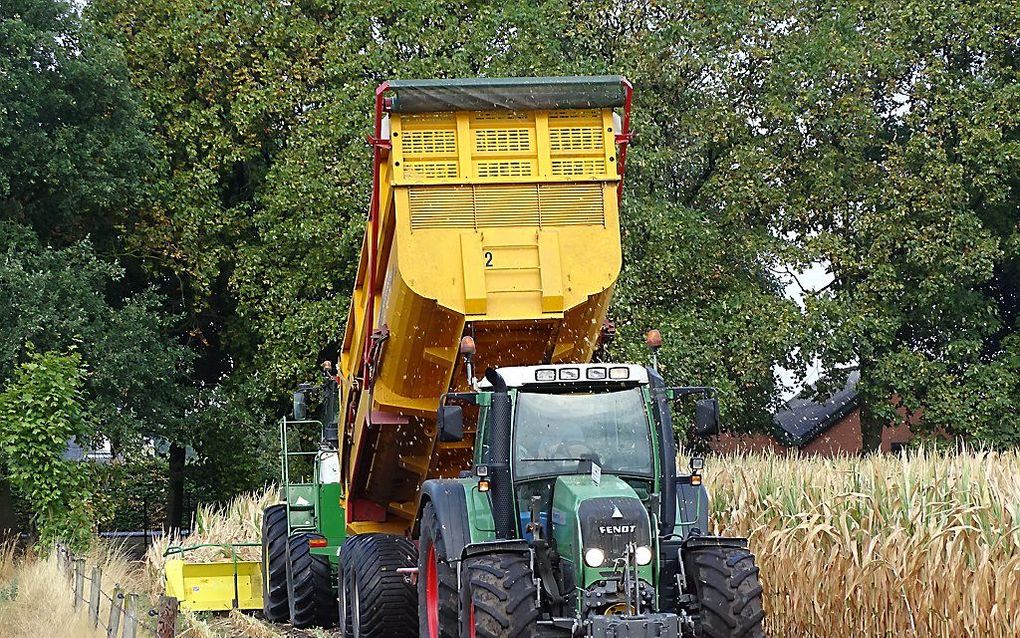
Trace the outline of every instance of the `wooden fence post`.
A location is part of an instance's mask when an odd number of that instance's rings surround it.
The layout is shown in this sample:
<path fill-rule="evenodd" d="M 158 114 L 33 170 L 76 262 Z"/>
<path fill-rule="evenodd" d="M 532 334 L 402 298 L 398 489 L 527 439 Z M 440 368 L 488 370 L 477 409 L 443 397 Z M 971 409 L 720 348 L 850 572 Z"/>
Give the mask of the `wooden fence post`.
<path fill-rule="evenodd" d="M 176 623 L 178 611 L 178 600 L 173 597 L 161 596 L 159 603 L 159 610 L 157 622 L 157 638 L 176 638 Z"/>
<path fill-rule="evenodd" d="M 92 568 L 92 578 L 89 605 L 89 611 L 90 619 L 94 627 L 98 627 L 102 576 L 102 569 L 97 565 Z"/>
<path fill-rule="evenodd" d="M 122 613 L 124 595 L 122 590 L 119 586 L 115 586 L 111 602 L 109 619 L 107 633 L 107 638 L 118 638 Z"/>
<path fill-rule="evenodd" d="M 74 576 L 74 607 L 76 610 L 83 599 L 84 581 L 84 559 L 75 559 Z"/>
<path fill-rule="evenodd" d="M 127 594 L 127 603 L 126 605 L 123 638 L 137 638 L 137 627 L 138 623 L 137 610 L 137 601 L 138 595 L 133 593 Z"/>

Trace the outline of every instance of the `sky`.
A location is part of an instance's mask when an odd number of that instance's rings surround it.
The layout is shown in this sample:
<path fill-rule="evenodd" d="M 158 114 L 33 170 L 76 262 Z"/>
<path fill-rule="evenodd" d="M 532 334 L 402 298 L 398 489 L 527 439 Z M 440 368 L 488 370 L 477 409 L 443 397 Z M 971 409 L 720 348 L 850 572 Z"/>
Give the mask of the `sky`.
<path fill-rule="evenodd" d="M 819 262 L 814 264 L 806 270 L 795 272 L 797 279 L 783 272 L 779 273 L 781 278 L 786 282 L 785 292 L 788 297 L 794 300 L 803 308 L 803 299 L 804 295 L 802 289 L 815 292 L 832 282 L 832 276 L 828 271 L 828 264 Z M 804 386 L 813 383 L 819 376 L 821 368 L 817 360 L 808 370 L 803 383 L 795 384 L 793 374 L 787 370 L 777 366 L 776 372 L 785 385 L 791 387 L 781 396 L 785 402 L 797 394 Z"/>

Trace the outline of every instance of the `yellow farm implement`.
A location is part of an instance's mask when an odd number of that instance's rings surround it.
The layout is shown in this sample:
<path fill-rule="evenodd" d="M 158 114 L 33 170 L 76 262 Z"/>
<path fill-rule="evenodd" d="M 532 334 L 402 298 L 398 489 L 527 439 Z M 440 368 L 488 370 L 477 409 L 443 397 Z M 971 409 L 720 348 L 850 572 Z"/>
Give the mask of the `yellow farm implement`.
<path fill-rule="evenodd" d="M 224 611 L 236 608 L 242 610 L 262 608 L 263 587 L 260 561 L 238 560 L 237 547 L 260 547 L 259 543 L 238 543 L 234 544 L 203 544 L 185 547 L 177 546 L 168 548 L 164 555 L 168 558 L 164 567 L 166 595 L 178 599 L 181 608 L 193 611 Z M 229 549 L 230 559 L 211 562 L 187 561 L 184 556 L 189 552 L 206 547 Z"/>

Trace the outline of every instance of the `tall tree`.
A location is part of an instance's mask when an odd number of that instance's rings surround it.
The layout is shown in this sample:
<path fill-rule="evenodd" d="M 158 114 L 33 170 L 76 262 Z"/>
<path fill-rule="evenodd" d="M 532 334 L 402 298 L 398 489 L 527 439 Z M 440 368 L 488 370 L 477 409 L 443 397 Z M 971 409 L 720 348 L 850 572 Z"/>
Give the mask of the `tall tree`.
<path fill-rule="evenodd" d="M 84 24 L 70 3 L 59 0 L 5 0 L 0 7 L 0 217 L 28 224 L 49 242 L 70 243 L 88 235 L 105 249 L 114 243 L 116 226 L 127 222 L 153 157 L 120 51 Z"/>
<path fill-rule="evenodd" d="M 763 31 L 768 53 L 760 81 L 765 90 L 747 117 L 759 127 L 761 148 L 777 169 L 773 175 L 777 187 L 771 196 L 779 232 L 793 239 L 792 264 L 826 263 L 832 283 L 807 295 L 807 328 L 801 354 L 819 359 L 837 385 L 851 369 L 860 369 L 866 448 L 877 448 L 883 427 L 906 413 L 923 413 L 920 430 L 972 436 L 996 445 L 1020 443 L 1015 401 L 1020 388 L 1017 363 L 1015 274 L 1017 223 L 1017 49 L 1020 21 L 1011 3 L 991 0 L 977 3 L 779 3 Z"/>

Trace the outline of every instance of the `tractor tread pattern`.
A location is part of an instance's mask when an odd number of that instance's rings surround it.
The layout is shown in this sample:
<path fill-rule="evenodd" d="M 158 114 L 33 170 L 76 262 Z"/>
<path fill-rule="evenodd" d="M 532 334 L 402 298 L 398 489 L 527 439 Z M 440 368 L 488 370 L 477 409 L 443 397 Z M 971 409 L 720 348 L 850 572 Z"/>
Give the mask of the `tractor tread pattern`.
<path fill-rule="evenodd" d="M 753 553 L 743 548 L 710 546 L 693 549 L 688 563 L 700 604 L 701 615 L 700 624 L 703 638 L 764 638 L 762 595 L 763 591 L 759 581 L 759 572 Z"/>
<path fill-rule="evenodd" d="M 464 571 L 468 585 L 468 601 L 474 608 L 475 634 L 480 638 L 533 638 L 538 636 L 537 623 L 539 612 L 537 605 L 537 591 L 528 556 L 516 553 L 498 553 L 470 558 L 465 561 Z"/>
<path fill-rule="evenodd" d="M 357 635 L 361 638 L 412 638 L 417 636 L 417 594 L 415 589 L 397 569 L 417 567 L 417 553 L 413 542 L 405 538 L 383 533 L 367 533 L 350 537 L 342 547 L 341 554 L 342 569 L 345 577 L 354 579 L 347 581 L 348 592 L 353 586 L 357 587 L 360 621 Z M 350 594 L 348 594 L 348 620 L 353 616 L 350 610 Z"/>
<path fill-rule="evenodd" d="M 418 585 L 420 638 L 429 638 L 429 634 L 426 604 L 426 561 L 428 557 L 428 547 L 434 545 L 438 561 L 439 617 L 439 638 L 460 638 L 460 628 L 458 582 L 456 568 L 447 562 L 442 527 L 439 523 L 432 503 L 428 503 L 424 506 L 421 522 L 421 533 L 419 542 Z"/>
<path fill-rule="evenodd" d="M 288 529 L 286 504 L 280 503 L 268 507 L 263 511 L 262 535 L 263 615 L 271 622 L 287 621 L 289 614 L 289 604 L 287 584 L 287 537 Z"/>
<path fill-rule="evenodd" d="M 324 556 L 312 554 L 308 540 L 321 537 L 317 534 L 300 533 L 290 536 L 291 586 L 291 623 L 295 628 L 322 627 L 331 627 L 335 622 L 335 602 L 329 560 Z"/>

